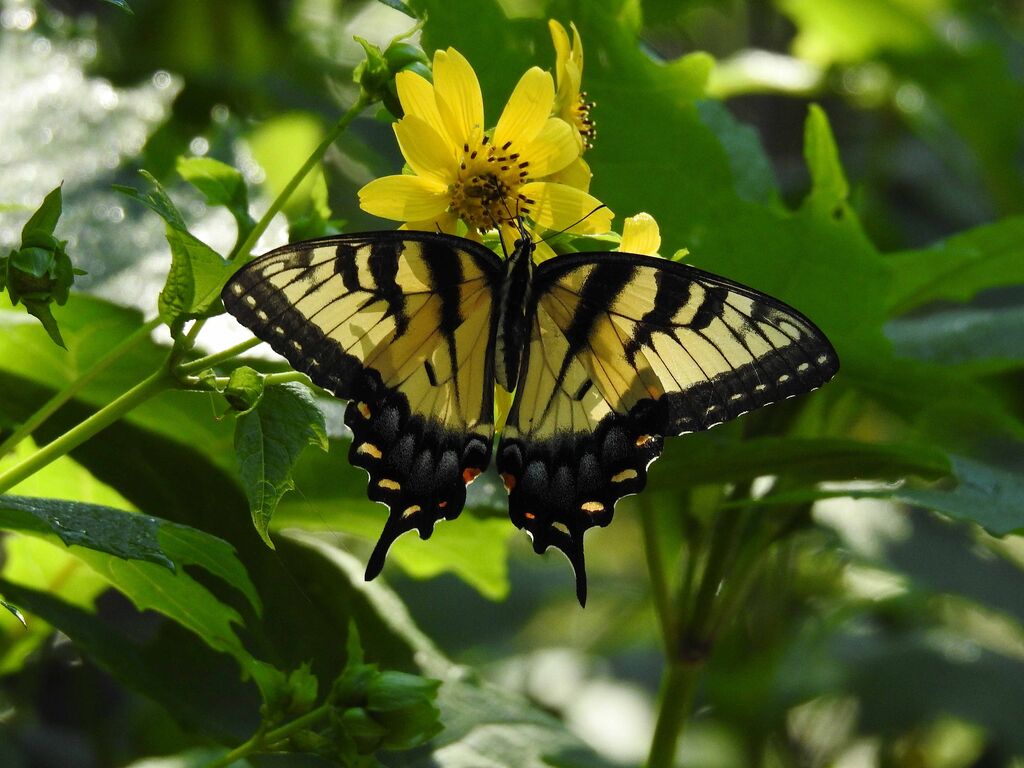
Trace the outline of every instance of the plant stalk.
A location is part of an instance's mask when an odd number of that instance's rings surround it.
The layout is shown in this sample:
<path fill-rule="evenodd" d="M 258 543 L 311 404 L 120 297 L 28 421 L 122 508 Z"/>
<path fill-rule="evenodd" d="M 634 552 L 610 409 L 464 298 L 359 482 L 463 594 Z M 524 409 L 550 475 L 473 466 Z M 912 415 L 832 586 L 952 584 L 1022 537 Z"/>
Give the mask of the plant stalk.
<path fill-rule="evenodd" d="M 247 255 L 273 219 L 301 183 L 330 147 L 358 115 L 373 101 L 364 91 L 360 91 L 359 97 L 349 109 L 338 121 L 304 163 L 273 202 L 244 241 L 231 252 L 229 259 Z"/>
<path fill-rule="evenodd" d="M 14 467 L 0 475 L 0 493 L 4 493 L 21 481 L 43 468 L 56 459 L 64 455 L 122 417 L 126 413 L 160 392 L 173 386 L 173 380 L 166 369 L 162 367 L 112 402 L 56 439 L 41 448 Z"/>
<path fill-rule="evenodd" d="M 94 364 L 91 368 L 54 395 L 15 430 L 0 446 L 0 458 L 13 450 L 19 443 L 30 435 L 61 407 L 72 399 L 87 385 L 108 369 L 139 343 L 145 340 L 153 330 L 161 324 L 160 318 L 154 318 L 137 329 Z"/>
<path fill-rule="evenodd" d="M 274 730 L 266 732 L 258 732 L 245 742 L 229 752 L 207 764 L 204 768 L 227 768 L 233 763 L 255 752 L 259 751 L 266 745 L 271 745 L 284 740 L 293 734 L 317 722 L 327 716 L 333 707 L 329 703 L 322 705 Z"/>
<path fill-rule="evenodd" d="M 663 675 L 659 697 L 657 722 L 647 762 L 645 768 L 670 768 L 674 765 L 678 742 L 683 733 L 693 703 L 700 666 L 676 662 L 670 662 Z"/>

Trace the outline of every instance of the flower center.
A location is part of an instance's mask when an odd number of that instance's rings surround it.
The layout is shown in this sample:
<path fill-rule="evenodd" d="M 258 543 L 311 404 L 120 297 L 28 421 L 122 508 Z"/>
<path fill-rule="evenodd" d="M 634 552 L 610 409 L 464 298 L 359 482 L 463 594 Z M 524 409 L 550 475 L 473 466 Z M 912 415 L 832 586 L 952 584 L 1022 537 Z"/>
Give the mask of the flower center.
<path fill-rule="evenodd" d="M 451 191 L 451 210 L 469 226 L 481 232 L 497 228 L 502 221 L 513 222 L 517 216 L 529 214 L 529 208 L 535 201 L 519 193 L 519 188 L 529 180 L 529 162 L 520 159 L 519 153 L 512 151 L 511 141 L 499 148 L 491 144 L 488 136 L 484 136 L 476 150 L 465 144 L 458 174 Z"/>
<path fill-rule="evenodd" d="M 595 107 L 595 102 L 587 100 L 587 96 L 586 92 L 580 92 L 577 103 L 571 110 L 574 124 L 583 139 L 586 149 L 592 149 L 596 138 L 596 122 L 590 117 L 591 110 Z"/>

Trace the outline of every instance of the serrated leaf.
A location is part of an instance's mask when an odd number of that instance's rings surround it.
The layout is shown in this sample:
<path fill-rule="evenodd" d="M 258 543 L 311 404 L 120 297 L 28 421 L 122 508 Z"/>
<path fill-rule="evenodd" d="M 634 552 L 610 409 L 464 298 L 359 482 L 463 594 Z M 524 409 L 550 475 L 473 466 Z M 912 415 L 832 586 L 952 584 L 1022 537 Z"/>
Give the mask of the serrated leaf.
<path fill-rule="evenodd" d="M 221 289 L 234 267 L 203 242 L 186 231 L 167 226 L 166 236 L 171 250 L 172 260 L 166 284 L 160 294 L 158 302 L 160 316 L 166 323 L 170 324 L 181 318 L 200 315 L 209 309 L 218 298 Z"/>
<path fill-rule="evenodd" d="M 268 546 L 274 547 L 268 532 L 270 521 L 281 497 L 294 486 L 291 474 L 299 455 L 307 445 L 316 445 L 326 452 L 328 445 L 324 417 L 306 386 L 296 383 L 287 383 L 266 388 L 255 406 L 236 418 L 235 446 L 241 479 L 249 501 L 254 525 Z"/>
<path fill-rule="evenodd" d="M 205 196 L 207 204 L 224 206 L 233 216 L 237 224 L 239 241 L 243 240 L 256 225 L 249 212 L 248 190 L 242 174 L 236 169 L 215 159 L 204 157 L 179 157 L 176 166 L 178 173 Z"/>

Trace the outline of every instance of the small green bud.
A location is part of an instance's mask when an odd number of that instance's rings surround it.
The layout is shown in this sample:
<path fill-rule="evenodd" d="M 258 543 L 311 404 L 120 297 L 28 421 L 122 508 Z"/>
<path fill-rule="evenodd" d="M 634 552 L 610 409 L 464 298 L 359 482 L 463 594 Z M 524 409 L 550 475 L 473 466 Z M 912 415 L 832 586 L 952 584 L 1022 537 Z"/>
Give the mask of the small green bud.
<path fill-rule="evenodd" d="M 247 366 L 240 366 L 232 371 L 229 377 L 228 383 L 224 390 L 224 395 L 233 410 L 242 413 L 249 411 L 256 404 L 263 392 L 263 376 L 253 369 Z"/>
<path fill-rule="evenodd" d="M 425 67 L 429 64 L 429 60 L 421 47 L 405 41 L 400 40 L 392 42 L 384 52 L 384 57 L 391 72 L 396 73 L 405 69 L 417 63 L 421 64 Z"/>

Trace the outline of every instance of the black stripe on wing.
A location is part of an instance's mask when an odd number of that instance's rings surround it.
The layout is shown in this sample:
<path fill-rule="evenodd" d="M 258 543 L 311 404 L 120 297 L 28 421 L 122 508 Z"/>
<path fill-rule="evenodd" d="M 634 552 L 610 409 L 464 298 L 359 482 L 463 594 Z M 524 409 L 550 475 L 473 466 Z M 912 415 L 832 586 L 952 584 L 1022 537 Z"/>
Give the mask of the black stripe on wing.
<path fill-rule="evenodd" d="M 524 403 L 518 392 L 497 455 L 498 468 L 509 491 L 509 512 L 515 526 L 528 530 L 538 553 L 553 545 L 565 553 L 576 570 L 578 595 L 582 603 L 586 593 L 583 541 L 587 529 L 610 524 L 617 499 L 644 489 L 649 465 L 661 454 L 664 437 L 703 430 L 764 405 L 814 389 L 830 379 L 838 368 L 838 359 L 829 341 L 806 317 L 781 302 L 746 287 L 676 262 L 631 254 L 609 253 L 564 256 L 542 263 L 535 272 L 532 312 L 546 333 L 535 333 L 518 380 L 532 396 L 546 395 L 548 402 Z M 594 419 L 582 426 L 547 416 L 571 409 L 570 400 L 591 399 Z M 556 372 L 549 363 L 543 346 L 557 347 L 567 350 Z M 545 386 L 530 385 L 538 376 L 547 377 Z M 529 370 L 543 364 L 548 373 Z"/>
<path fill-rule="evenodd" d="M 367 567 L 367 579 L 379 574 L 390 544 L 404 532 L 414 530 L 427 539 L 438 520 L 458 517 L 465 503 L 466 485 L 489 465 L 493 431 L 493 317 L 491 296 L 504 270 L 495 254 L 470 240 L 423 232 L 379 232 L 327 238 L 288 245 L 255 260 L 234 275 L 221 294 L 228 311 L 318 385 L 349 401 L 344 418 L 354 435 L 348 461 L 368 471 L 368 498 L 388 505 L 390 514 Z M 467 398 L 459 391 L 458 374 L 465 367 L 474 369 L 474 397 Z M 440 349 L 447 373 L 442 376 L 428 356 L 419 364 L 408 363 L 429 348 Z M 474 345 L 460 353 L 455 337 L 469 318 Z M 456 405 L 442 409 L 447 418 L 440 418 L 430 409 L 451 386 Z M 463 300 L 475 307 L 471 318 L 464 317 Z M 467 297 L 462 294 L 467 283 L 474 286 Z"/>

